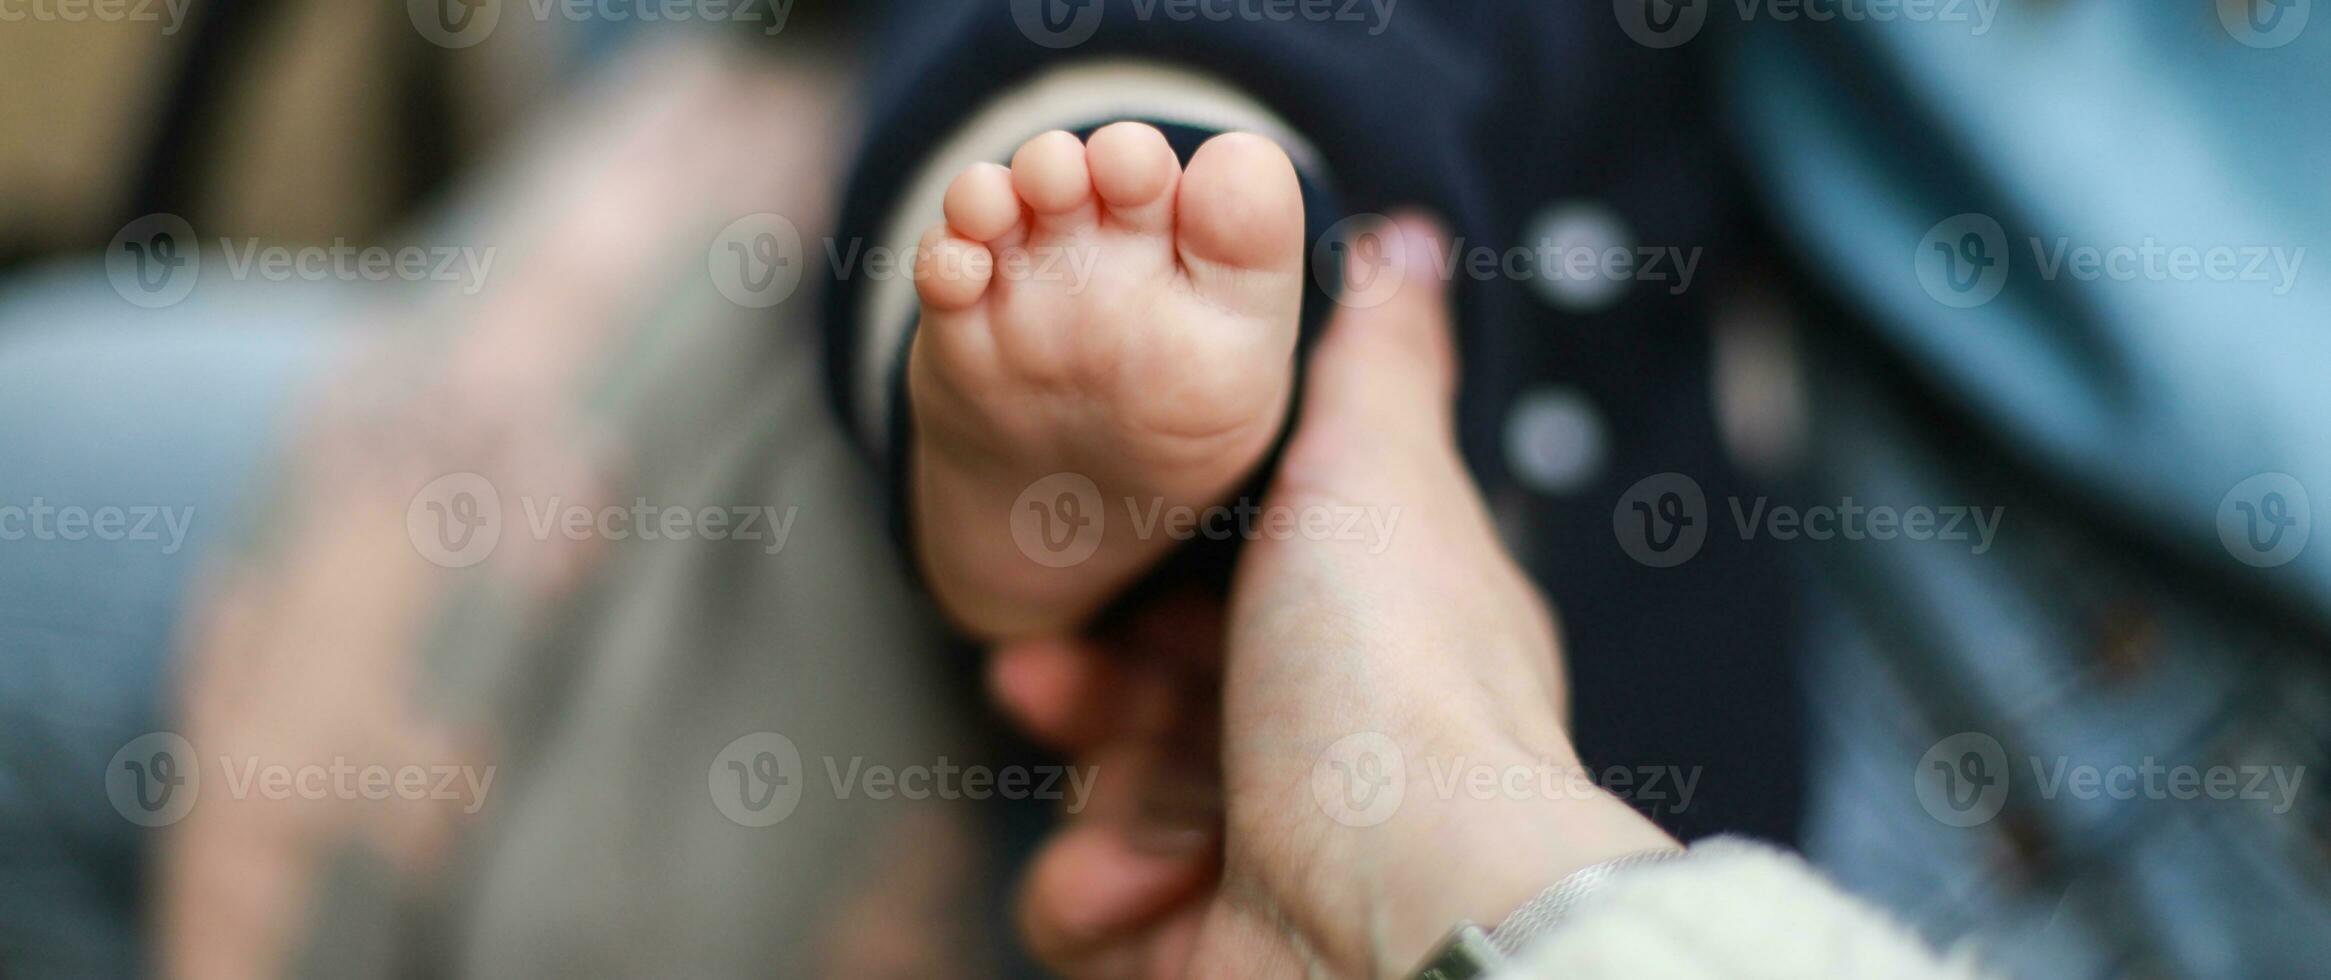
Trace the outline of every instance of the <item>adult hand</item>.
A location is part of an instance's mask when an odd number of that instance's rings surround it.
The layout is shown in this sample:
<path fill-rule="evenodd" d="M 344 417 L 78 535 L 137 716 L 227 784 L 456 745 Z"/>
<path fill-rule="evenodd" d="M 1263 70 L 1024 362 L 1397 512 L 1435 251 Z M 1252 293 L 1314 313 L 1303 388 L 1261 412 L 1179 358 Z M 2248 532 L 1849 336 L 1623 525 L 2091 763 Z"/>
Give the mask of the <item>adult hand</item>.
<path fill-rule="evenodd" d="M 1566 690 L 1550 611 L 1502 548 L 1452 440 L 1454 363 L 1444 289 L 1428 257 L 1443 254 L 1427 222 L 1400 220 L 1406 279 L 1382 304 L 1342 309 L 1314 353 L 1301 418 L 1257 526 L 1290 531 L 1251 539 L 1233 581 L 1226 625 L 1197 597 L 1173 597 L 1110 638 L 1026 643 L 998 651 L 991 679 L 999 698 L 1029 729 L 1100 771 L 1094 799 L 1037 857 L 1022 895 L 1021 923 L 1037 956 L 1068 976 L 1404 975 L 1459 918 L 1492 925 L 1572 869 L 1674 842 L 1621 802 L 1582 781 L 1561 715 Z M 1384 538 L 1340 533 L 1343 516 L 1358 513 L 1360 527 L 1390 527 Z"/>

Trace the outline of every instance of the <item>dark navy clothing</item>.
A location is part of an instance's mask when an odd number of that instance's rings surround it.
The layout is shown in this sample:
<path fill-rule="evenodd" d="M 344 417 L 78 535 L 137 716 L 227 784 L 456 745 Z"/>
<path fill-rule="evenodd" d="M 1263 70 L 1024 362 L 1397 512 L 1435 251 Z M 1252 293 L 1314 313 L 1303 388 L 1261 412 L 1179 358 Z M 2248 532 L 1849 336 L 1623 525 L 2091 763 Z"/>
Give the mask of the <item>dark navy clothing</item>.
<path fill-rule="evenodd" d="M 1698 59 L 1632 43 L 1602 3 L 1403 3 L 1382 20 L 1177 19 L 1163 3 L 1021 4 L 943 0 L 894 2 L 872 35 L 869 136 L 851 177 L 838 233 L 846 240 L 880 234 L 904 188 L 955 126 L 1016 85 L 1062 65 L 1130 58 L 1193 69 L 1221 80 L 1280 116 L 1318 151 L 1304 179 L 1340 203 L 1341 214 L 1309 216 L 1314 229 L 1344 215 L 1420 207 L 1442 216 L 1461 250 L 1513 268 L 1475 277 L 1460 263 L 1454 287 L 1462 359 L 1461 441 L 1505 532 L 1563 620 L 1579 746 L 1590 767 L 1662 770 L 1695 781 L 1688 801 L 1677 784 L 1626 793 L 1670 830 L 1691 837 L 1722 830 L 1792 840 L 1802 787 L 1789 574 L 1769 550 L 1728 533 L 1709 533 L 1689 562 L 1656 568 L 1628 557 L 1616 525 L 1637 518 L 1622 498 L 1637 482 L 1660 473 L 1686 473 L 1712 502 L 1754 496 L 1725 455 L 1712 402 L 1710 314 L 1735 250 L 1735 177 L 1713 135 Z M 1699 260 L 1690 288 L 1642 278 L 1568 294 L 1531 261 L 1503 262 L 1517 251 L 1531 256 L 1561 216 L 1584 216 L 1589 240 L 1613 247 L 1686 249 Z M 859 404 L 857 334 L 869 284 L 840 280 L 831 292 L 830 370 L 838 406 Z M 1550 410 L 1563 471 L 1552 481 L 1516 467 Z M 1024 28 L 1031 7 L 1056 26 L 1092 16 L 1089 37 L 1068 47 Z M 1107 119 L 1062 119 L 1040 128 L 1086 129 Z"/>

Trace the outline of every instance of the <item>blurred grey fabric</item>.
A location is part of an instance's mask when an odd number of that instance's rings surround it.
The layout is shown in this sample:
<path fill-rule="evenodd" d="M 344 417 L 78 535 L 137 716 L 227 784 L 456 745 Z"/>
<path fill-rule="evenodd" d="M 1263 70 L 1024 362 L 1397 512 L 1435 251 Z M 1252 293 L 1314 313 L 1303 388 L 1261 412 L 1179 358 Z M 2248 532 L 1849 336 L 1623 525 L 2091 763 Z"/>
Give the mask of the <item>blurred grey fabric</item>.
<path fill-rule="evenodd" d="M 423 283 L 308 291 L 232 279 L 210 258 L 191 300 L 160 310 L 135 309 L 87 268 L 51 288 L 9 283 L 0 334 L 0 392 L 0 490 L 78 502 L 186 503 L 203 518 L 193 547 L 120 561 L 83 541 L 0 548 L 0 624 L 13 668 L 0 676 L 0 961 L 12 977 L 124 975 L 166 963 L 233 975 L 458 976 L 984 975 L 1001 969 L 1000 937 L 986 934 L 999 866 L 983 845 L 985 803 L 869 791 L 871 768 L 978 764 L 977 695 L 889 544 L 871 474 L 845 440 L 818 387 L 813 287 L 766 308 L 723 298 L 723 231 L 760 213 L 784 216 L 817 256 L 833 159 L 849 141 L 845 66 L 813 57 L 773 64 L 708 37 L 679 37 L 630 52 L 415 238 L 495 250 L 495 271 L 474 297 Z M 211 769 L 182 823 L 143 829 L 109 800 L 103 769 L 130 739 L 155 731 L 185 734 L 196 758 L 454 764 L 493 778 L 474 808 L 341 799 L 312 805 L 233 794 Z M 540 519 L 547 507 L 633 507 L 663 512 L 771 510 L 784 521 L 750 540 L 565 534 Z M 473 567 L 440 567 L 421 522 L 432 478 L 465 474 L 489 480 L 502 499 L 501 544 Z"/>

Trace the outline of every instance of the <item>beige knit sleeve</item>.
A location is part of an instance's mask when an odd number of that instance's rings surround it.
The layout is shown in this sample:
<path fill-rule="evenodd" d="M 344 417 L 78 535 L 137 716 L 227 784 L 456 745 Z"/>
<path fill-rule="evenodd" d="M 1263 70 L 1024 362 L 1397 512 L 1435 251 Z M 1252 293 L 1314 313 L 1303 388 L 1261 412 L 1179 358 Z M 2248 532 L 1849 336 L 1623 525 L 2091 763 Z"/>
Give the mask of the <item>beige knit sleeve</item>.
<path fill-rule="evenodd" d="M 1987 976 L 1967 949 L 1939 955 L 1919 936 L 1884 913 L 1842 892 L 1799 858 L 1776 849 L 1735 839 L 1717 839 L 1694 845 L 1686 858 L 1631 869 L 1612 878 L 1518 957 L 1496 980 L 1599 980 L 1603 978 L 1854 978 L 1885 977 L 1894 980 L 1957 980 Z"/>

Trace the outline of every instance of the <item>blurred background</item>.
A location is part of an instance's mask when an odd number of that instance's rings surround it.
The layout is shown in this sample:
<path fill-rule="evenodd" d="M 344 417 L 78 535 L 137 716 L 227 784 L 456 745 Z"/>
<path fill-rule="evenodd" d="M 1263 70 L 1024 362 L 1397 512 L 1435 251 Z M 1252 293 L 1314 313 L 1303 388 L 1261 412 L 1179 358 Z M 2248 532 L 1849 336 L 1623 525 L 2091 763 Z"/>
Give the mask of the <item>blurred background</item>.
<path fill-rule="evenodd" d="M 629 19 L 511 16 L 492 25 L 490 47 L 445 48 L 416 31 L 410 4 L 353 5 L 276 0 L 155 3 L 125 5 L 122 16 L 21 16 L 0 33 L 0 57 L 8 79 L 0 111 L 0 264 L 13 269 L 43 257 L 100 249 L 126 220 L 158 211 L 181 213 L 223 233 L 287 241 L 376 240 L 444 195 L 455 176 L 508 143 L 519 122 L 549 106 L 632 37 L 674 26 Z M 851 49 L 856 5 L 802 4 L 792 6 L 782 33 L 765 34 L 766 20 L 705 28 L 749 44 L 758 37 L 773 57 L 793 56 L 839 62 Z"/>
<path fill-rule="evenodd" d="M 1706 251 L 1696 287 L 1485 277 L 1462 285 L 1470 350 L 1464 443 L 1510 546 L 1566 611 L 1584 745 L 1601 760 L 1708 769 L 1706 805 L 1635 801 L 1684 834 L 1740 829 L 1791 842 L 1852 891 L 2020 976 L 2314 976 L 2331 955 L 2331 546 L 2309 540 L 2312 500 L 2331 500 L 2331 262 L 2331 131 L 2311 97 L 2331 81 L 2331 26 L 2303 0 L 1945 0 L 1919 18 L 1781 16 L 1796 4 L 1661 0 L 1396 9 L 1384 44 L 1414 60 L 1333 77 L 1373 88 L 1340 104 L 1274 72 L 1376 50 L 1308 24 L 1219 46 L 1189 42 L 1254 25 L 1138 23 L 1078 51 L 1053 48 L 999 3 L 661 4 L 688 19 L 566 15 L 557 3 L 136 0 L 98 16 L 66 1 L 1 0 L 0 71 L 0 519 L 56 507 L 153 517 L 163 537 L 0 539 L 0 976 L 1036 975 L 1009 928 L 1013 876 L 1064 800 L 822 798 L 830 766 L 1062 774 L 992 717 L 974 655 L 942 628 L 899 559 L 882 477 L 835 413 L 821 336 L 835 281 L 721 265 L 778 233 L 809 249 L 866 238 L 843 200 L 853 182 L 904 184 L 910 149 L 1003 83 L 1098 52 L 1184 58 L 1242 77 L 1341 156 L 1351 211 L 1429 200 L 1480 244 Z M 766 514 L 759 537 L 684 547 L 602 534 L 518 533 L 549 515 L 637 504 L 645 512 Z M 1810 538 L 1741 515 L 1860 508 L 1993 514 L 1997 539 Z M 254 796 L 231 761 L 453 774 L 448 797 Z M 446 278 L 230 273 L 243 253 L 415 249 L 454 261 Z M 132 280 L 157 213 L 198 231 L 200 284 L 156 303 Z M 1671 561 L 1626 528 L 1670 499 L 1708 533 Z M 1434 172 L 1419 122 L 1466 121 L 1475 173 Z M 2179 796 L 2145 772 L 2234 775 L 2229 793 Z M 2160 256 L 2222 252 L 2233 271 L 2177 273 Z"/>

